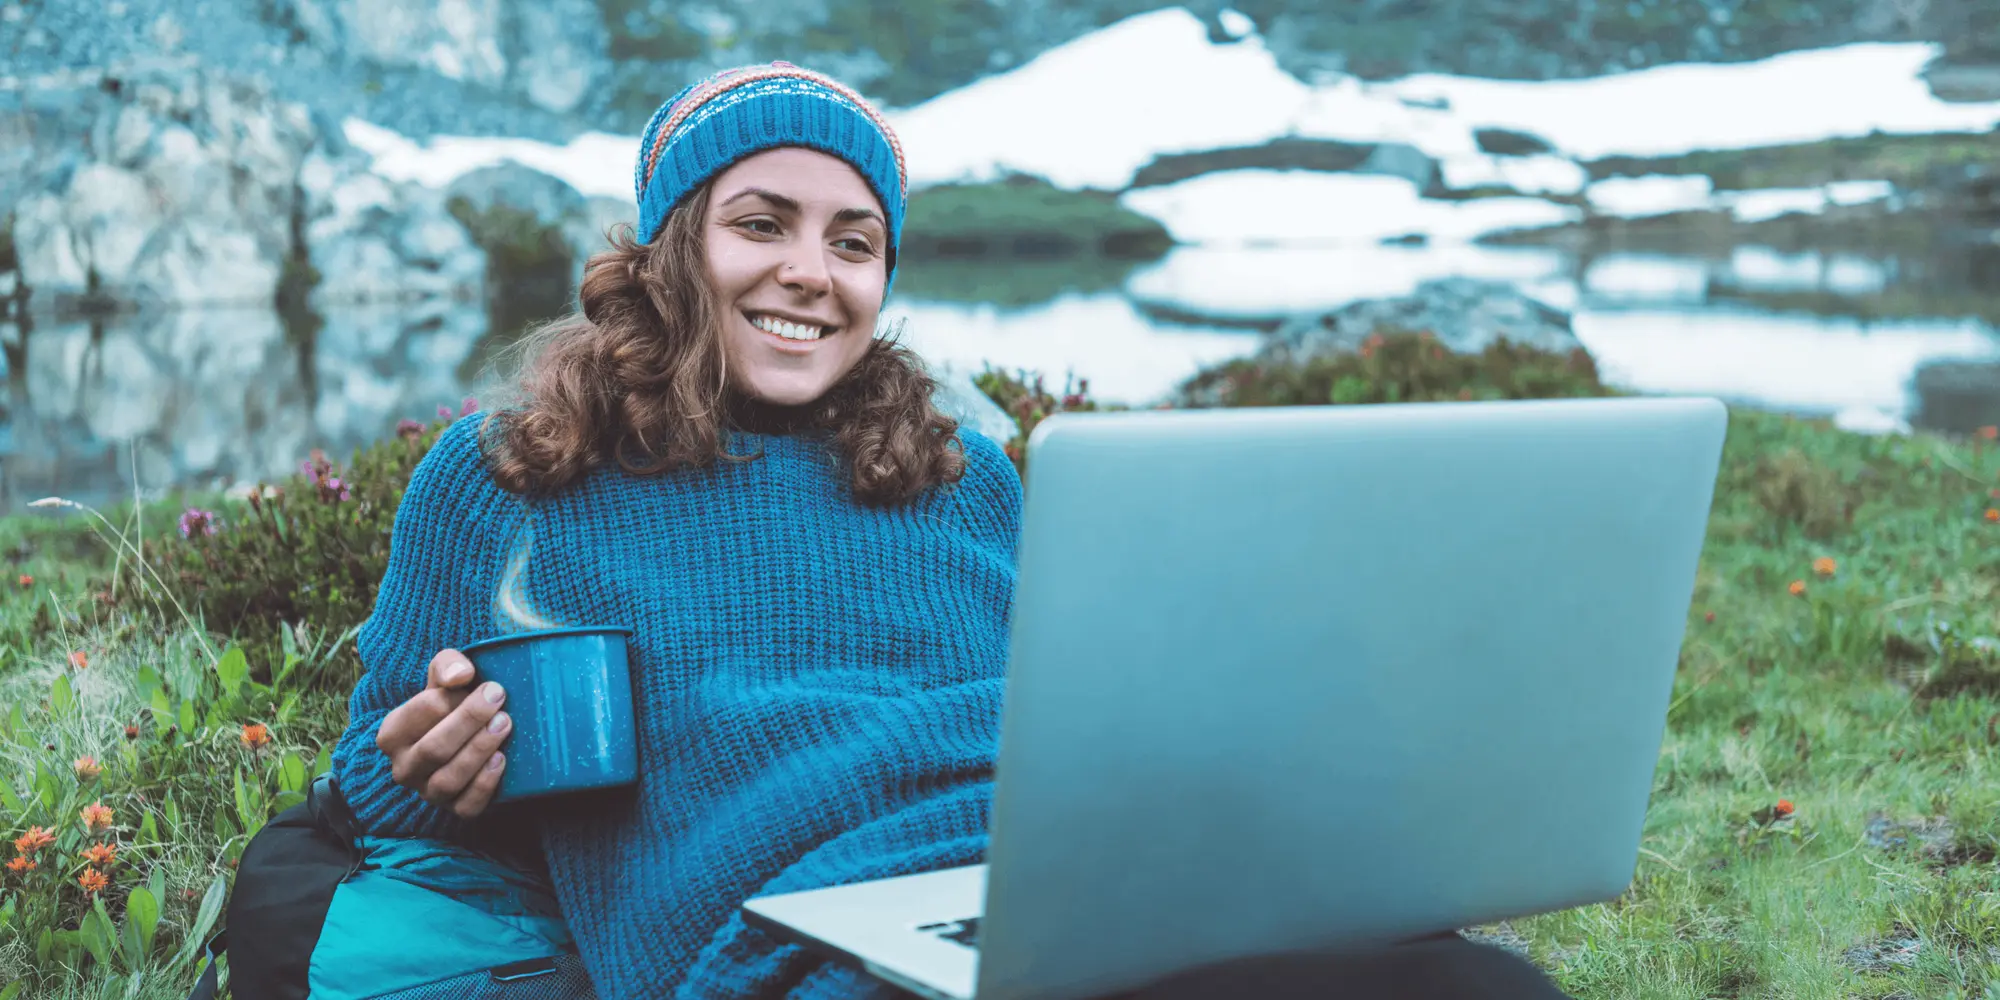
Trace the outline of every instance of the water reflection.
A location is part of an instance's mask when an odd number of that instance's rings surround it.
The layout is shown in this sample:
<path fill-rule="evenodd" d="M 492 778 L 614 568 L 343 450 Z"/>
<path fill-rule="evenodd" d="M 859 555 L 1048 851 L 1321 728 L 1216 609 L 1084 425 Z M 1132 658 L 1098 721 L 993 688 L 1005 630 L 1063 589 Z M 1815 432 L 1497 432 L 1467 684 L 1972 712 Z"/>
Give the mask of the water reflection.
<path fill-rule="evenodd" d="M 1257 350 L 1263 330 L 1288 313 L 1336 308 L 1357 300 L 1409 294 L 1426 280 L 1458 274 L 1503 281 L 1573 314 L 1575 331 L 1611 381 L 1646 392 L 1718 394 L 1734 401 L 1840 417 L 1852 426 L 1888 429 L 1904 423 L 1959 432 L 2000 422 L 2000 346 L 1991 327 L 2000 307 L 2000 251 L 1921 256 L 1743 246 L 1705 255 L 1620 253 L 1585 257 L 1546 247 L 1425 246 L 1272 246 L 1226 249 L 1187 247 L 1132 271 L 1099 272 L 1060 263 L 911 265 L 885 318 L 902 321 L 905 340 L 936 363 L 975 371 L 986 364 L 1087 377 L 1100 398 L 1140 405 L 1155 399 L 1204 366 Z M 55 492 L 94 502 L 130 491 L 133 473 L 147 487 L 210 486 L 286 473 L 314 446 L 340 453 L 390 432 L 396 422 L 488 390 L 488 362 L 527 325 L 566 306 L 551 293 L 523 306 L 511 298 L 497 323 L 484 303 L 437 302 L 330 312 L 304 324 L 264 310 L 205 311 L 40 323 L 28 331 L 0 322 L 5 392 L 0 405 L 0 510 Z"/>

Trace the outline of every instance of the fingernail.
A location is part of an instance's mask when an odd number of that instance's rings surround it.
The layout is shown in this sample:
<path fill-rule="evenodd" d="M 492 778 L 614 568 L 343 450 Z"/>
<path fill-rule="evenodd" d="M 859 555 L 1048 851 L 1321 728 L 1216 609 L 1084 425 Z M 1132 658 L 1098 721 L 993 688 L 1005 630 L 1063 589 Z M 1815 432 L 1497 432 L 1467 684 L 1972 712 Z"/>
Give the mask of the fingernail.
<path fill-rule="evenodd" d="M 461 682 L 470 676 L 472 669 L 469 663 L 460 662 L 448 667 L 445 673 L 445 679 L 448 684 L 455 684 Z"/>
<path fill-rule="evenodd" d="M 496 714 L 490 722 L 488 727 L 490 732 L 494 733 L 498 733 L 506 729 L 509 723 L 509 718 L 506 713 L 502 712 Z"/>
<path fill-rule="evenodd" d="M 505 693 L 501 686 L 496 683 L 490 682 L 483 686 L 483 695 L 488 702 L 495 705 L 501 704 L 505 697 Z"/>
<path fill-rule="evenodd" d="M 504 764 L 504 754 L 498 753 L 494 753 L 489 759 L 485 766 L 487 770 L 492 771 L 500 770 Z"/>

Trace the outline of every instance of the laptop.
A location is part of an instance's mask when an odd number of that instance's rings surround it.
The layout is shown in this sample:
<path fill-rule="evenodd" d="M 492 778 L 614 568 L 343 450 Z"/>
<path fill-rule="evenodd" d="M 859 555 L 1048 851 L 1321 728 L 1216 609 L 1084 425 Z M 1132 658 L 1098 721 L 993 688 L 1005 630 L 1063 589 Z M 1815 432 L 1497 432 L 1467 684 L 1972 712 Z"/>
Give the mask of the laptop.
<path fill-rule="evenodd" d="M 857 964 L 883 980 L 933 1000 L 1076 1000 L 1134 988 L 1187 969 L 1263 953 L 1367 947 L 1611 899 L 1631 883 L 1727 425 L 1722 403 L 1700 397 L 1059 414 L 1033 433 L 987 864 L 749 900 L 745 920 L 778 937 Z"/>

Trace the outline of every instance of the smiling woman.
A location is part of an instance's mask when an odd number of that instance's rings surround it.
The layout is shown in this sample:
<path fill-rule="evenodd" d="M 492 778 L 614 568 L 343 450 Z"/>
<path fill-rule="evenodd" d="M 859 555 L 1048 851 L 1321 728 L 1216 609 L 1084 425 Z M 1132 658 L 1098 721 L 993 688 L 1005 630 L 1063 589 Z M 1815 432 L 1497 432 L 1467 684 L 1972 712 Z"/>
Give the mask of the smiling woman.
<path fill-rule="evenodd" d="M 683 91 L 653 116 L 634 175 L 640 222 L 588 263 L 578 312 L 528 341 L 519 403 L 447 428 L 413 474 L 397 508 L 387 569 L 357 645 L 364 667 L 326 787 L 246 847 L 230 909 L 232 990 L 241 997 L 349 1000 L 440 996 L 860 1000 L 894 992 L 859 966 L 822 960 L 748 926 L 738 911 L 747 898 L 972 865 L 985 855 L 1021 516 L 1022 482 L 1000 445 L 941 416 L 915 355 L 874 333 L 893 276 L 905 205 L 901 147 L 875 110 L 836 82 L 784 64 L 728 72 Z M 576 695 L 572 661 L 510 693 L 460 651 L 511 630 L 551 628 L 624 632 L 632 702 L 627 725 L 616 683 Z M 608 790 L 494 805 L 503 777 L 574 764 L 535 733 L 574 730 L 637 757 L 628 784 Z M 513 607 L 533 608 L 537 626 L 509 622 Z M 1241 982 L 1197 995 L 1246 996 Z"/>

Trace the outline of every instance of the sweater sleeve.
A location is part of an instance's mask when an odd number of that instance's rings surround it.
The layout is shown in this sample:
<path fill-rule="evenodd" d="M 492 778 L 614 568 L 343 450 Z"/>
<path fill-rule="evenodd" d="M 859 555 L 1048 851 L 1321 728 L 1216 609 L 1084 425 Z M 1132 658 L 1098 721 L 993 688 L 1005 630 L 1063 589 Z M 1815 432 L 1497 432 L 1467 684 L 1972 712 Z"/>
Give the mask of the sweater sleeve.
<path fill-rule="evenodd" d="M 970 522 L 967 527 L 1003 554 L 1010 564 L 1015 562 L 1023 512 L 1024 494 L 1023 483 L 1013 462 L 998 443 L 976 430 L 962 428 L 960 434 L 966 457 L 966 469 L 960 484 Z"/>
<path fill-rule="evenodd" d="M 430 660 L 441 649 L 461 647 L 493 634 L 491 605 L 503 541 L 522 510 L 519 501 L 493 483 L 480 455 L 478 433 L 484 414 L 474 414 L 448 426 L 413 473 L 394 517 L 389 561 L 371 614 L 358 633 L 357 644 L 364 671 L 350 698 L 350 720 L 332 755 L 334 777 L 362 829 L 371 834 L 465 840 L 470 825 L 393 781 L 390 758 L 375 745 L 376 732 L 389 711 L 425 688 Z"/>

